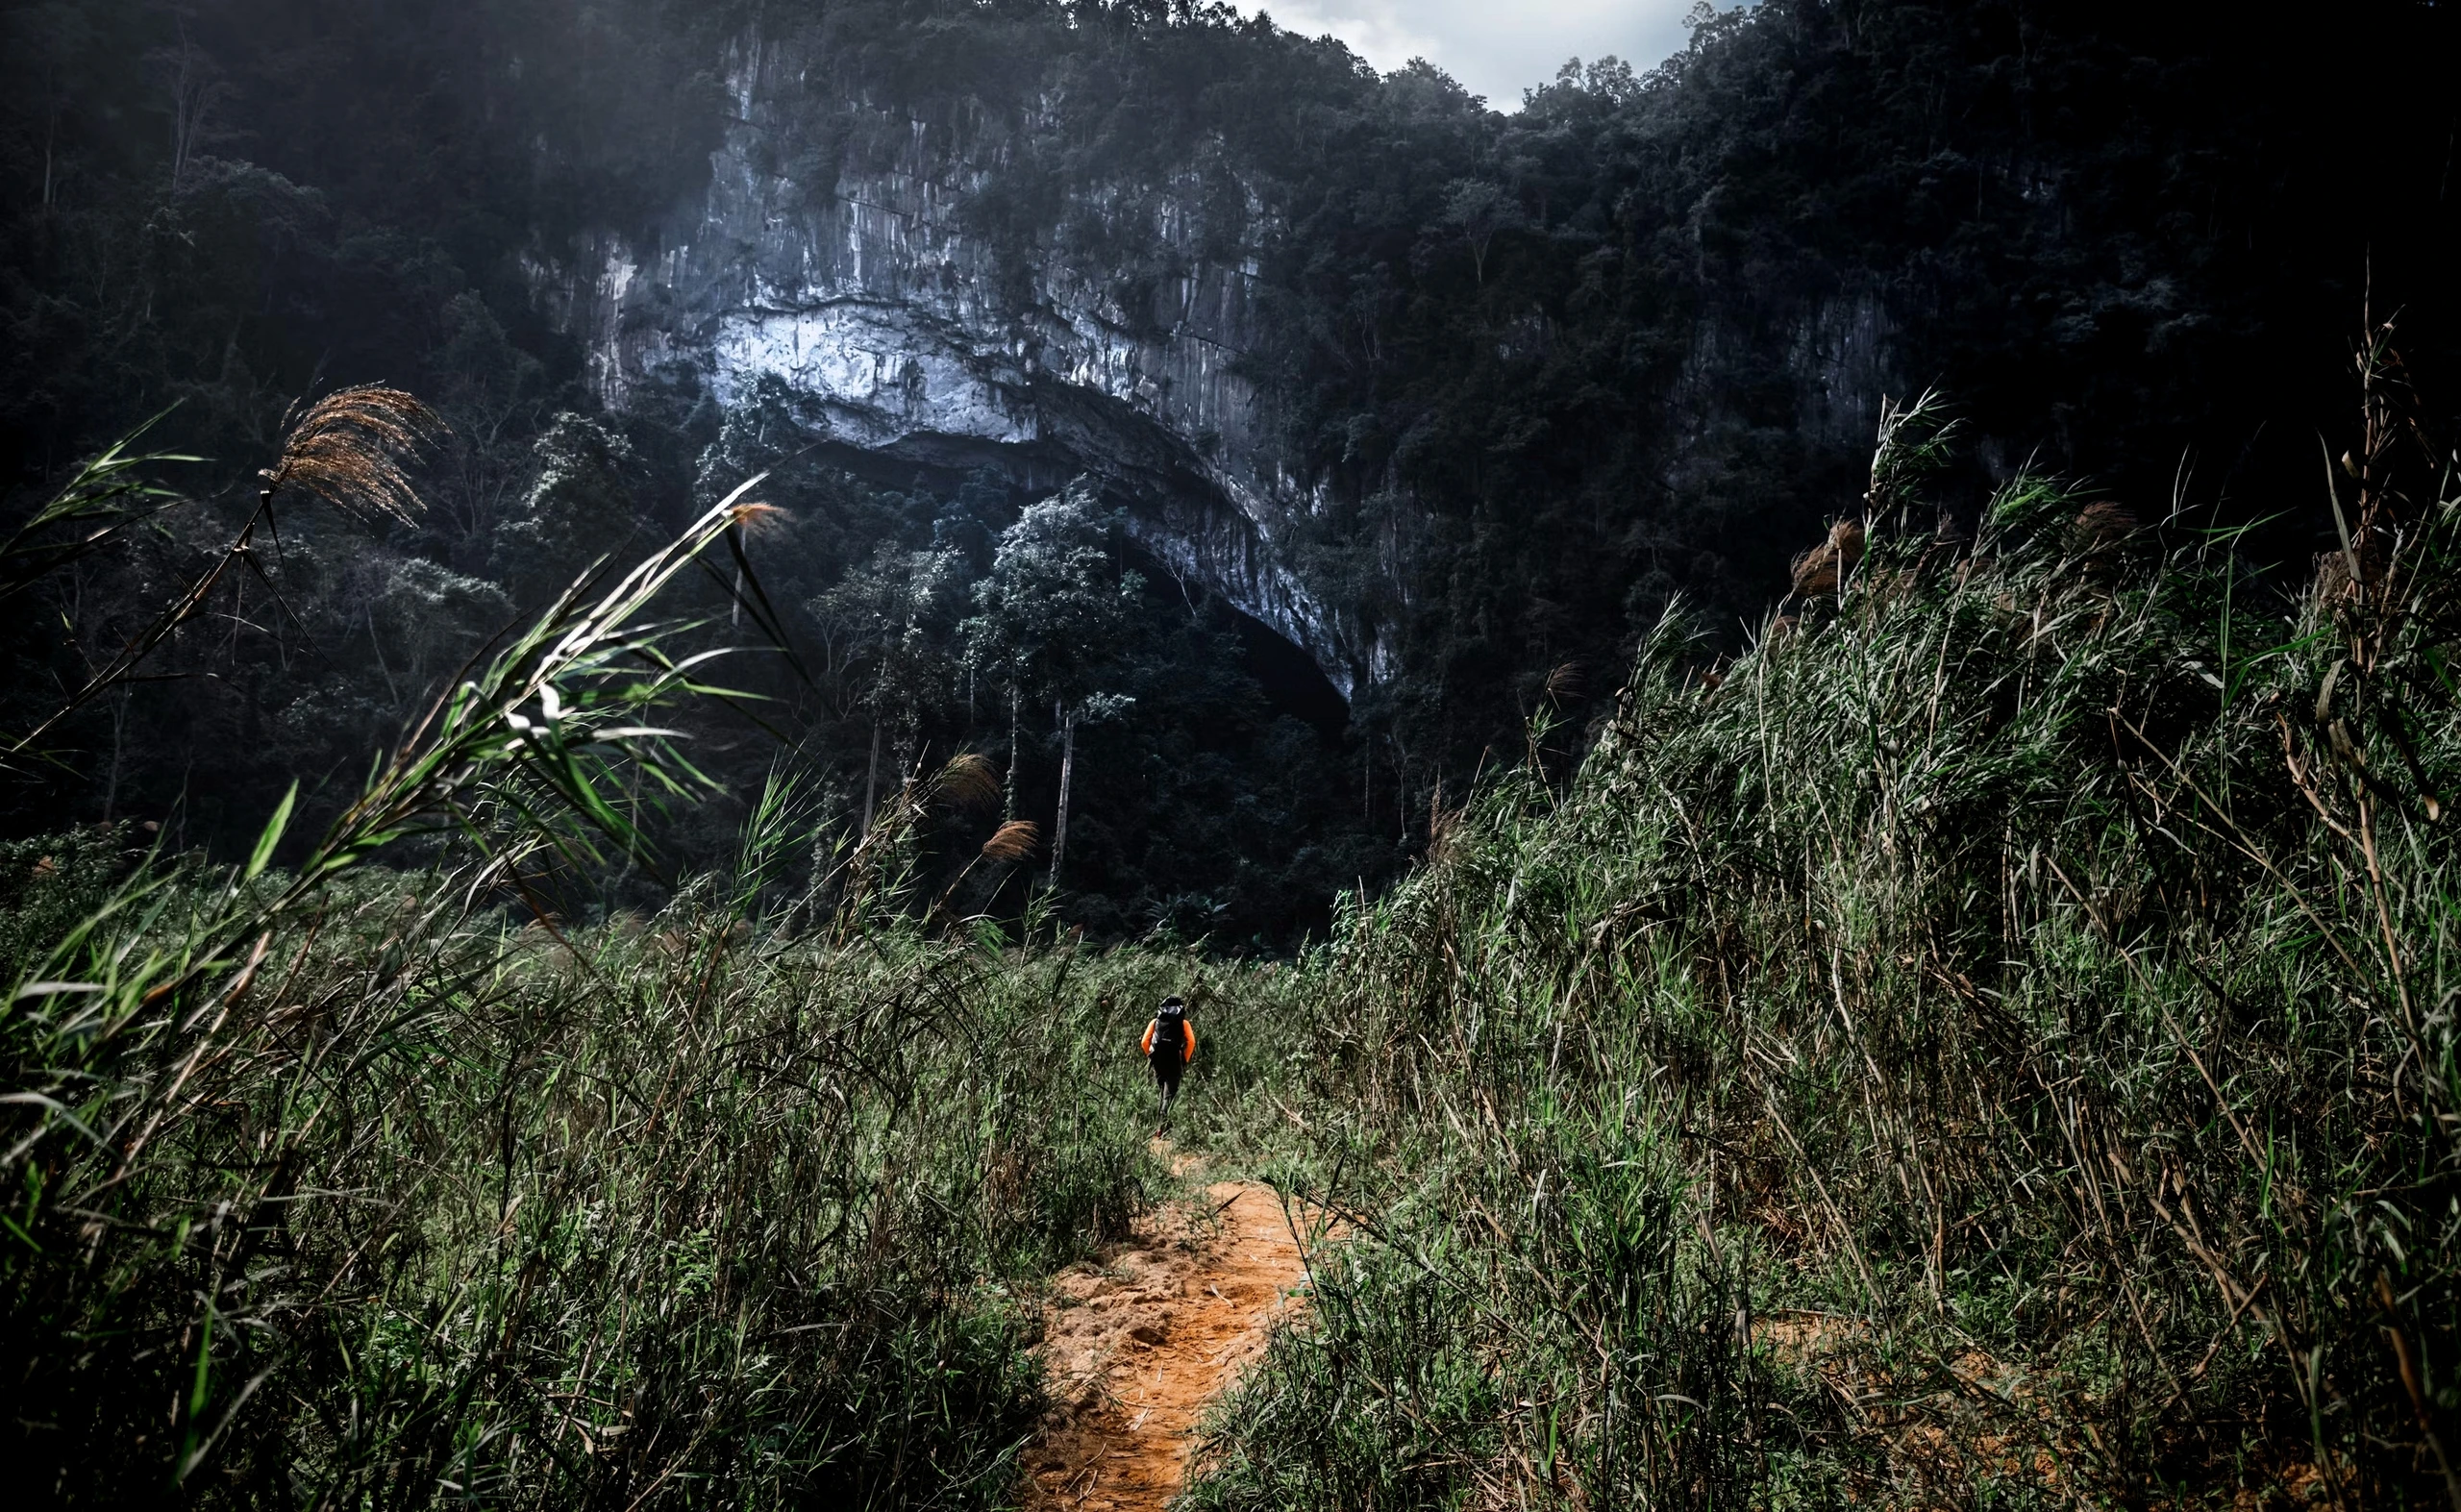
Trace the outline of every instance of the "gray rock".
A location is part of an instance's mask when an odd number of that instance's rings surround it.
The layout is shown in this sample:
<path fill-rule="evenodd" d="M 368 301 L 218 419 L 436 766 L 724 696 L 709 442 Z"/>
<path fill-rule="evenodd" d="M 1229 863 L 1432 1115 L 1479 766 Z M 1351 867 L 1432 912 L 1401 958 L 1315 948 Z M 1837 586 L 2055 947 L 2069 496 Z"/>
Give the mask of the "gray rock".
<path fill-rule="evenodd" d="M 774 374 L 818 411 L 825 445 L 854 459 L 954 476 L 987 465 L 1024 487 L 1055 487 L 1081 471 L 1098 474 L 1129 504 L 1131 534 L 1174 574 L 1212 589 L 1305 650 L 1343 693 L 1380 669 L 1378 649 L 1301 583 L 1280 537 L 1310 504 L 1288 472 L 1256 388 L 1232 369 L 1262 335 L 1253 284 L 1277 214 L 1250 189 L 1243 233 L 1230 248 L 1200 235 L 1202 182 L 1192 170 L 1160 184 L 1105 183 L 1069 205 L 1070 223 L 1099 226 L 1098 246 L 1131 247 L 1141 276 L 1123 281 L 1119 256 L 1043 245 L 1003 247 L 977 212 L 997 162 L 1024 148 L 1023 134 L 957 110 L 950 120 L 907 120 L 818 91 L 819 71 L 783 44 L 741 41 L 730 53 L 728 82 L 740 110 L 696 213 L 677 216 L 657 248 L 609 231 L 583 239 L 566 263 L 533 265 L 534 288 L 558 322 L 587 344 L 587 378 L 603 401 L 620 410 L 650 384 L 688 372 L 723 403 Z M 871 146 L 825 190 L 774 164 L 826 162 L 826 133 L 848 113 L 872 119 Z"/>

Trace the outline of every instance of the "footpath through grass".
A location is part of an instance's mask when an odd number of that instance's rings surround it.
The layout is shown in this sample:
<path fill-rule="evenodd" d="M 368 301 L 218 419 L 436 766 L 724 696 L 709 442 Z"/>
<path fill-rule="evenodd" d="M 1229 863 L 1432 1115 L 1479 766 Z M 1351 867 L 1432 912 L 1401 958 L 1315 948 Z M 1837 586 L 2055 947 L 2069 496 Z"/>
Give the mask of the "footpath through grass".
<path fill-rule="evenodd" d="M 287 799 L 243 863 L 124 854 L 125 832 L 91 830 L 0 850 L 0 1446 L 13 1491 L 38 1504 L 309 1507 L 994 1506 L 1009 1502 L 1044 1390 L 1030 1358 L 1042 1277 L 1127 1228 L 1161 1180 L 1145 1148 L 1152 1109 L 1131 1047 L 1147 1011 L 1170 990 L 1220 1004 L 1207 1067 L 1222 1108 L 1238 1103 L 1248 973 L 1176 952 L 1084 952 L 1030 918 L 1021 951 L 987 924 L 947 917 L 952 886 L 922 858 L 935 818 L 999 798 L 988 762 L 964 755 L 883 796 L 858 837 L 804 812 L 785 776 L 759 798 L 733 868 L 684 885 L 659 916 L 578 927 L 541 904 L 645 856 L 640 794 L 684 803 L 708 790 L 661 715 L 710 696 L 702 621 L 668 619 L 675 582 L 759 519 L 746 485 L 636 566 L 585 579 L 443 695 L 318 838 L 290 836 Z M 347 390 L 306 411 L 268 475 L 257 521 L 284 488 L 414 503 L 395 459 L 420 409 L 391 390 Z M 39 521 L 88 544 L 130 522 L 128 459 L 85 470 Z M 187 620 L 249 547 L 246 533 L 148 632 L 158 641 Z M 1031 850 L 1031 826 L 1007 824 L 970 865 L 1007 866 Z M 55 561 L 40 534 L 0 542 L 11 569 Z M 138 665 L 138 644 L 76 697 L 88 699 Z M 808 846 L 815 859 L 799 894 L 785 860 Z M 737 573 L 746 617 L 767 624 Z"/>
<path fill-rule="evenodd" d="M 48 1050 L 49 1069 L 18 1060 L 5 1261 L 7 1428 L 13 1477 L 44 1501 L 112 1507 L 173 1500 L 258 1506 L 1007 1505 L 1044 1398 L 1031 1360 L 1042 1277 L 1127 1228 L 1170 1183 L 1148 1153 L 1152 1103 L 1132 1045 L 1154 1001 L 1194 988 L 1212 1005 L 1209 1079 L 1216 1098 L 1237 1098 L 1249 972 L 1166 953 L 1003 949 L 884 926 L 843 947 L 775 936 L 702 887 L 655 918 L 563 933 L 454 917 L 452 878 L 370 871 L 334 884 L 272 937 L 253 972 L 172 1015 L 143 1004 L 168 972 L 147 969 L 219 901 L 211 874 L 161 884 L 153 913 L 94 935 L 70 979 L 98 988 L 20 997 L 12 1051 Z M 94 1010 L 98 998 L 131 1004 L 132 1025 Z"/>

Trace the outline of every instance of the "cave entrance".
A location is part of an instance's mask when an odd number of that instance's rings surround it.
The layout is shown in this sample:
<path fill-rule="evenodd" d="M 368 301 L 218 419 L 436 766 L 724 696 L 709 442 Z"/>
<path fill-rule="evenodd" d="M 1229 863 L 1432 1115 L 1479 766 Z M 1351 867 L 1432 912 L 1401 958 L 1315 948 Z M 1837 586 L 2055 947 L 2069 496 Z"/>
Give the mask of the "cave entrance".
<path fill-rule="evenodd" d="M 1088 470 L 1105 479 L 1105 491 L 1111 501 L 1133 510 L 1137 500 L 1119 481 L 1088 468 L 1063 450 L 949 440 L 938 445 L 872 451 L 826 439 L 817 444 L 821 454 L 879 487 L 927 490 L 953 498 L 965 486 L 996 485 L 1005 493 L 1007 517 Z M 1241 669 L 1257 683 L 1274 712 L 1300 720 L 1335 747 L 1345 738 L 1350 722 L 1350 704 L 1309 653 L 1215 589 L 1174 569 L 1146 547 L 1131 539 L 1126 549 L 1131 565 L 1155 584 L 1175 584 L 1192 610 L 1219 612 L 1230 621 L 1239 641 Z"/>
<path fill-rule="evenodd" d="M 1307 651 L 1212 588 L 1173 569 L 1149 548 L 1131 539 L 1125 548 L 1128 565 L 1147 580 L 1150 607 L 1167 599 L 1174 613 L 1183 605 L 1202 621 L 1209 617 L 1232 631 L 1238 643 L 1240 670 L 1257 684 L 1274 715 L 1292 717 L 1313 729 L 1329 748 L 1341 745 L 1351 721 L 1348 702 Z"/>
<path fill-rule="evenodd" d="M 1243 669 L 1256 681 L 1276 713 L 1287 714 L 1314 728 L 1330 747 L 1341 743 L 1350 723 L 1350 706 L 1310 655 L 1262 622 L 1227 604 L 1224 608 L 1236 619 L 1241 644 Z"/>

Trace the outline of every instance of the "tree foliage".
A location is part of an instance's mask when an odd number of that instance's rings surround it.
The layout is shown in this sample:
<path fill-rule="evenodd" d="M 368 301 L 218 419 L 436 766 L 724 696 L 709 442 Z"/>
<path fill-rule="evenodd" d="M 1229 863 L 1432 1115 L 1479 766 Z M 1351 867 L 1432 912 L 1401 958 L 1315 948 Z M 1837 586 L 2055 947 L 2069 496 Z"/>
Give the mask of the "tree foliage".
<path fill-rule="evenodd" d="M 793 47 L 808 58 L 809 119 L 762 164 L 818 204 L 907 149 L 917 120 L 981 144 L 984 169 L 957 214 L 1002 267 L 995 305 L 1053 258 L 1088 272 L 1126 326 L 1143 333 L 1192 258 L 1253 262 L 1259 338 L 1240 359 L 1299 506 L 1274 523 L 1299 577 L 1362 652 L 1347 732 L 1327 729 L 1303 762 L 1332 862 L 1303 864 L 1301 831 L 1276 863 L 1313 886 L 1427 837 L 1427 814 L 1545 703 L 1592 719 L 1567 665 L 1598 690 L 1678 596 L 1724 636 L 1787 587 L 1789 561 L 1856 502 L 1881 395 L 1952 390 L 1975 443 L 1935 496 L 1968 529 L 1983 495 L 2030 458 L 2144 501 L 2185 486 L 2233 519 L 2274 518 L 2250 554 L 2302 561 L 2331 529 L 2288 466 L 2361 310 L 2400 310 L 2412 361 L 2431 375 L 2451 365 L 2451 293 L 2433 258 L 2450 238 L 2449 10 L 2376 0 L 2298 32 L 2078 0 L 1782 0 L 1697 17 L 1687 49 L 1653 69 L 1607 59 L 1570 64 L 1504 115 L 1425 64 L 1378 75 L 1338 45 L 1196 4 L 940 0 L 309 5 L 300 0 L 220 0 L 181 11 L 104 0 L 7 5 L 1 64 L 0 488 L 25 520 L 88 459 L 176 400 L 149 445 L 210 458 L 183 509 L 92 556 L 53 601 L 5 627 L 16 727 L 126 643 L 151 596 L 231 537 L 242 484 L 298 396 L 377 379 L 421 392 L 451 425 L 425 477 L 426 515 L 369 534 L 288 524 L 213 618 L 164 646 L 147 682 L 66 727 L 66 766 L 12 775 L 11 825 L 141 812 L 191 838 L 236 843 L 292 775 L 352 768 L 501 625 L 643 531 L 672 531 L 734 480 L 766 468 L 777 522 L 747 549 L 808 654 L 762 691 L 850 813 L 869 758 L 887 640 L 812 615 L 849 575 L 907 575 L 941 552 L 959 590 L 994 573 L 995 540 L 1031 500 L 993 483 L 845 475 L 793 393 L 767 384 L 724 408 L 687 383 L 600 414 L 558 282 L 613 235 L 655 249 L 696 201 L 735 108 L 719 81 L 730 45 Z M 1236 616 L 1166 588 L 1145 564 L 1130 715 L 1086 754 L 1190 746 L 1151 768 L 1189 835 L 1178 859 L 1114 857 L 1090 811 L 1082 849 L 1104 918 L 1159 917 L 1258 865 L 1189 806 L 1280 805 L 1292 698 L 1261 687 Z M 1002 709 L 984 727 L 975 683 L 902 711 L 889 757 L 1007 739 Z M 717 731 L 733 787 L 757 784 L 758 729 Z M 1194 228 L 1183 247 L 1134 233 L 1168 205 Z"/>

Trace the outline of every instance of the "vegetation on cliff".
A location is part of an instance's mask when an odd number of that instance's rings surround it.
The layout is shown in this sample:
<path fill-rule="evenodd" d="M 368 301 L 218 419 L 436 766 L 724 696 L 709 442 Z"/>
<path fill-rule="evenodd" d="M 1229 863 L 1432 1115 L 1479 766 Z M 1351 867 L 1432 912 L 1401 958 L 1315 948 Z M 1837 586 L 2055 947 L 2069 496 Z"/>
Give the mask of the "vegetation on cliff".
<path fill-rule="evenodd" d="M 1965 522 L 2026 459 L 2150 499 L 2184 473 L 2234 521 L 2270 520 L 2249 555 L 2297 563 L 2330 539 L 2329 521 L 2289 484 L 2355 311 L 2402 310 L 2412 360 L 2439 375 L 2452 345 L 2449 291 L 2427 251 L 2449 240 L 2447 12 L 2386 0 L 2307 30 L 2212 27 L 2159 8 L 1965 0 L 1792 0 L 1700 18 L 1689 50 L 1651 71 L 1593 59 L 1502 115 L 1424 67 L 1376 77 L 1340 48 L 1203 7 L 869 0 L 680 7 L 642 0 L 354 8 L 231 0 L 173 15 L 138 6 L 10 6 L 0 286 L 14 335 L 0 412 L 0 467 L 16 508 L 47 496 L 76 461 L 176 399 L 160 443 L 217 459 L 187 485 L 205 495 L 257 464 L 295 394 L 382 379 L 428 396 L 452 428 L 424 483 L 435 508 L 373 544 L 287 535 L 220 636 L 168 647 L 176 676 L 85 711 L 64 733 L 106 783 L 19 779 L 9 801 L 20 833 L 67 803 L 93 819 L 135 813 L 230 851 L 298 771 L 355 770 L 438 677 L 602 550 L 680 531 L 713 479 L 776 466 L 778 616 L 811 662 L 832 632 L 812 607 L 867 563 L 970 541 L 969 573 L 1035 490 L 853 482 L 813 464 L 789 394 L 723 411 L 686 383 L 602 415 L 583 384 L 584 334 L 558 329 L 547 288 L 584 233 L 623 234 L 648 254 L 691 218 L 732 108 L 718 72 L 745 37 L 809 58 L 808 119 L 769 168 L 821 198 L 935 121 L 982 147 L 989 178 L 960 218 L 1012 263 L 1059 259 L 1090 272 L 1131 326 L 1184 268 L 1131 228 L 1163 196 L 1191 209 L 1199 251 L 1255 253 L 1265 338 L 1241 360 L 1265 396 L 1276 447 L 1315 506 L 1282 533 L 1316 596 L 1386 657 L 1347 712 L 1280 673 L 1254 627 L 1153 571 L 1135 636 L 1158 676 L 1081 752 L 1134 810 L 1077 809 L 1074 918 L 1107 935 L 1155 928 L 1280 942 L 1322 922 L 1330 891 L 1426 845 L 1426 814 L 1553 696 L 1575 746 L 1641 640 L 1678 595 L 1725 642 L 1783 586 L 1786 555 L 1853 496 L 1879 396 L 1944 384 L 1976 435 L 1939 502 Z M 212 542 L 170 518 L 10 629 L 20 717 L 122 631 L 112 616 Z M 863 657 L 820 697 L 783 673 L 775 712 L 851 815 L 876 783 Z M 887 766 L 1007 738 L 1006 709 L 942 679 L 935 712 L 883 740 Z M 1053 822 L 1068 722 L 1030 709 L 1022 731 L 1032 818 Z M 1206 815 L 1244 798 L 1274 815 L 1236 845 Z M 725 773 L 747 795 L 765 758 L 748 739 Z M 740 807 L 685 848 L 714 865 Z M 1305 806 L 1274 790 L 1280 773 L 1338 802 Z"/>

